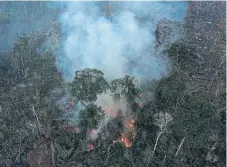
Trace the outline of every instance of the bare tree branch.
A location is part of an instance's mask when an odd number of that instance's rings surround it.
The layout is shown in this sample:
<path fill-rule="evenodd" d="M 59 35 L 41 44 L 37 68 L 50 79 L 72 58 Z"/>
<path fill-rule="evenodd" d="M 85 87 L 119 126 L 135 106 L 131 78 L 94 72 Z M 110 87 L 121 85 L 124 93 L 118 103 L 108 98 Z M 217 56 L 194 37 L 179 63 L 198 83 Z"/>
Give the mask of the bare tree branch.
<path fill-rule="evenodd" d="M 175 158 L 178 154 L 178 153 L 182 146 L 185 139 L 185 137 L 184 137 L 181 142 L 176 153 L 175 154 Z"/>
<path fill-rule="evenodd" d="M 150 163 L 151 159 L 153 156 L 155 152 L 160 136 L 163 134 L 164 131 L 160 131 L 157 136 L 155 144 L 153 150 L 150 155 L 149 158 L 148 162 L 146 166 L 147 167 L 148 167 L 149 163 Z"/>
<path fill-rule="evenodd" d="M 53 139 L 50 140 L 51 150 L 51 155 L 52 163 L 52 167 L 55 167 L 56 166 L 55 163 L 56 165 L 55 160 L 55 150 L 54 143 Z"/>

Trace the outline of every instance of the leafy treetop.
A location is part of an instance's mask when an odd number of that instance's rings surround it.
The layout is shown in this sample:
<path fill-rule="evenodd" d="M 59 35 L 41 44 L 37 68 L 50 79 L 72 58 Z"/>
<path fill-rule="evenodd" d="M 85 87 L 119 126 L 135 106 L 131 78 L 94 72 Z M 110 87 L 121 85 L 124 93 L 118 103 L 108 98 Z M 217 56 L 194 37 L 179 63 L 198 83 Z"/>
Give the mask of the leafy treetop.
<path fill-rule="evenodd" d="M 87 68 L 85 69 L 80 71 L 76 71 L 75 74 L 75 76 L 73 82 L 69 85 L 70 87 L 71 94 L 79 100 L 86 103 L 93 102 L 97 100 L 97 94 L 100 94 L 106 91 L 109 87 L 109 86 L 108 82 L 104 79 L 103 75 L 105 75 L 100 70 Z"/>

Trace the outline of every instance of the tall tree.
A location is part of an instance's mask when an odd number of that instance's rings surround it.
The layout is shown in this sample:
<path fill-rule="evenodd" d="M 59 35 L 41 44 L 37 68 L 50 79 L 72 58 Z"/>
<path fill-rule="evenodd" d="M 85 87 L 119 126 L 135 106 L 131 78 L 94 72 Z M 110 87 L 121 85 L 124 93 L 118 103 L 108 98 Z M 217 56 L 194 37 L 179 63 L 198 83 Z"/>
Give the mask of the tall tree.
<path fill-rule="evenodd" d="M 75 74 L 75 76 L 73 82 L 69 85 L 71 94 L 86 105 L 87 105 L 91 102 L 93 102 L 97 100 L 97 95 L 102 93 L 106 91 L 109 87 L 109 85 L 108 83 L 103 76 L 104 75 L 102 71 L 95 69 L 86 68 L 86 69 L 80 71 L 76 71 Z"/>

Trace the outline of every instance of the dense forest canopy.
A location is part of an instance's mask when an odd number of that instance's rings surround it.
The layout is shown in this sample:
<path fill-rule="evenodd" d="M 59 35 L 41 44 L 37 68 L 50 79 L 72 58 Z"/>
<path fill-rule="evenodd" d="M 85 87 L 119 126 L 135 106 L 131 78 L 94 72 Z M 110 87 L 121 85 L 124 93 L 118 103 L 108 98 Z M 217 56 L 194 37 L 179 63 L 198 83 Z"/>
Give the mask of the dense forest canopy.
<path fill-rule="evenodd" d="M 10 40 L 1 47 L 0 54 L 0 166 L 9 167 L 100 167 L 104 166 L 109 167 L 170 167 L 174 166 L 203 167 L 224 167 L 226 162 L 226 126 L 225 57 L 226 45 L 225 32 L 223 26 L 225 22 L 225 2 L 190 2 L 184 22 L 164 18 L 156 21 L 152 35 L 145 27 L 152 24 L 152 17 L 146 13 L 150 11 L 149 7 L 143 12 L 132 4 L 125 7 L 132 7 L 136 20 L 128 14 L 124 15 L 125 6 L 120 7 L 118 3 L 100 2 L 94 5 L 92 9 L 85 5 L 77 5 L 76 9 L 84 11 L 88 10 L 87 21 L 75 28 L 73 23 L 66 26 L 70 32 L 79 36 L 69 34 L 65 54 L 61 49 L 65 36 L 61 29 L 60 23 L 54 24 L 54 28 L 47 32 L 48 27 L 51 23 L 39 31 L 18 36 L 13 32 Z M 7 14 L 6 9 L 21 6 L 25 9 L 26 18 L 39 18 L 36 7 L 44 11 L 57 12 L 48 15 L 50 20 L 54 19 L 59 11 L 49 3 L 50 11 L 45 7 L 44 3 L 32 2 L 26 3 L 17 3 L 0 2 L 2 5 L 0 13 L 0 36 L 4 36 L 2 32 L 7 33 L 6 27 L 13 22 L 11 26 L 19 25 L 17 18 Z M 91 28 L 88 32 L 86 25 L 92 24 L 94 29 L 97 25 L 93 20 L 99 20 L 100 29 L 104 35 L 97 38 L 90 34 L 86 40 L 81 34 L 90 32 L 99 34 Z M 132 18 L 125 23 L 131 24 L 134 29 L 130 29 L 127 25 L 122 28 L 132 32 L 123 31 L 118 27 L 114 27 L 119 19 Z M 165 5 L 167 12 L 173 19 L 175 9 Z M 76 40 L 84 39 L 81 44 L 69 46 L 72 38 Z M 115 44 L 109 40 L 110 35 L 114 42 L 126 41 L 127 45 Z M 74 66 L 68 66 L 72 54 L 78 55 L 71 59 L 71 65 L 78 65 L 76 71 Z M 211 25 L 205 26 L 203 22 L 210 19 Z M 68 18 L 74 14 L 69 6 Z M 163 61 L 171 64 L 162 69 Z M 150 2 L 149 4 L 158 6 L 160 2 Z M 33 16 L 29 14 L 29 10 L 36 11 Z M 153 42 L 147 41 L 148 37 L 154 38 Z M 33 25 L 42 26 L 41 21 Z M 0 43 L 4 43 L 5 37 L 0 39 Z M 73 71 L 68 75 L 66 68 Z M 101 5 L 101 14 L 98 8 L 97 4 Z M 22 27 L 25 32 L 31 28 Z M 129 73 L 122 73 L 126 68 Z M 132 36 L 137 36 L 136 42 Z M 4 49 L 10 45 L 10 50 Z M 117 35 L 124 35 L 125 39 Z M 110 42 L 105 44 L 104 39 Z M 14 43 L 9 42 L 15 38 Z M 12 32 L 14 27 L 9 27 Z M 115 53 L 115 57 L 109 53 Z M 105 58 L 101 57 L 106 54 Z"/>

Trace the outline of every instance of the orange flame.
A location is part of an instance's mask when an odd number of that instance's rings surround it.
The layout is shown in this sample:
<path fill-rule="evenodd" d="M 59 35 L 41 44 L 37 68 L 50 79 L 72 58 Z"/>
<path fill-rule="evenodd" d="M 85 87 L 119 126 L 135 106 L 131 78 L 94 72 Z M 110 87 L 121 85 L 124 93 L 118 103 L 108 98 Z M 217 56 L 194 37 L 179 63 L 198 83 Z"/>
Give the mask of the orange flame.
<path fill-rule="evenodd" d="M 123 144 L 126 148 L 130 148 L 132 145 L 133 141 L 135 137 L 135 128 L 134 123 L 135 125 L 135 120 L 133 119 L 131 119 L 127 121 L 124 125 L 124 131 L 121 135 L 120 139 L 117 141 Z M 115 112 L 119 107 L 115 105 L 116 110 L 114 110 L 110 108 L 106 105 L 105 104 L 104 110 L 104 114 L 113 117 L 111 118 L 115 118 L 117 117 L 117 113 Z M 126 119 L 128 119 L 127 117 Z M 115 144 L 115 141 L 114 142 Z"/>
<path fill-rule="evenodd" d="M 120 142 L 123 143 L 126 148 L 128 148 L 132 146 L 132 143 L 134 139 L 135 135 L 135 129 L 134 125 L 135 121 L 136 120 L 132 119 L 125 124 L 125 129 L 123 133 L 121 135 Z"/>
<path fill-rule="evenodd" d="M 88 146 L 88 151 L 93 150 L 94 149 L 94 145 L 89 143 Z"/>
<path fill-rule="evenodd" d="M 123 142 L 126 148 L 127 147 L 128 148 L 132 146 L 132 143 L 123 133 L 121 137 L 121 142 Z"/>

